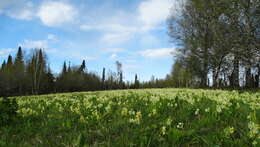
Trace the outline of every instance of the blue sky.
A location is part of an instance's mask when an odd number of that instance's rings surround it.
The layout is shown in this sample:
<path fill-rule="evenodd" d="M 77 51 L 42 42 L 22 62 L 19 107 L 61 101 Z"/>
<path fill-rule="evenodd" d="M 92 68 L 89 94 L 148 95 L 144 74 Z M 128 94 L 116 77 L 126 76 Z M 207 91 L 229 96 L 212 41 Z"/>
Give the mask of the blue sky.
<path fill-rule="evenodd" d="M 0 0 L 0 62 L 7 58 L 8 54 L 14 55 L 19 45 L 29 55 L 31 48 L 43 48 L 48 56 L 48 61 L 54 73 L 60 72 L 62 65 L 64 61 L 71 62 L 72 65 L 80 65 L 83 59 L 86 59 L 88 71 L 97 72 L 100 76 L 103 67 L 116 72 L 115 62 L 119 61 L 123 64 L 124 79 L 132 81 L 137 73 L 140 80 L 145 81 L 149 80 L 153 74 L 157 78 L 164 78 L 170 72 L 173 62 L 173 58 L 171 54 L 175 49 L 175 45 L 169 42 L 170 39 L 167 34 L 167 27 L 166 20 L 170 12 L 170 8 L 176 4 L 176 0 Z"/>

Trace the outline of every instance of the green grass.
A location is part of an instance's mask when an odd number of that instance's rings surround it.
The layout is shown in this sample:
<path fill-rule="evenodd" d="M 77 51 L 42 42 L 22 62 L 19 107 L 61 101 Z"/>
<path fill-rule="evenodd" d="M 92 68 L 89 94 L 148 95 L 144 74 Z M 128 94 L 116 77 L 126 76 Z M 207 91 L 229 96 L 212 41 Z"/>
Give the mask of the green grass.
<path fill-rule="evenodd" d="M 35 96 L 14 97 L 18 102 L 18 117 L 14 124 L 0 128 L 0 146 L 69 146 L 174 146 L 243 146 L 260 146 L 260 140 L 259 128 L 260 122 L 260 92 L 245 92 L 213 90 L 171 89 L 147 89 L 145 90 L 121 90 L 115 91 L 93 92 L 58 94 Z"/>

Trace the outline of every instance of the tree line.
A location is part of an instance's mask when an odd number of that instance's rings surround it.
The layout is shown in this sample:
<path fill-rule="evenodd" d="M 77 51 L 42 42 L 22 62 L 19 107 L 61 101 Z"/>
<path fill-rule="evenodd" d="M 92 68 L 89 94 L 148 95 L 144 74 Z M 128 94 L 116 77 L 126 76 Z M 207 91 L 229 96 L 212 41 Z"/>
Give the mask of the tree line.
<path fill-rule="evenodd" d="M 136 74 L 134 83 L 126 82 L 123 79 L 122 62 L 121 64 L 118 60 L 115 64 L 117 68 L 117 73 L 110 70 L 106 73 L 106 69 L 103 67 L 102 77 L 101 77 L 95 73 L 87 72 L 86 62 L 87 61 L 83 60 L 81 66 L 72 66 L 64 62 L 62 70 L 58 75 L 54 75 L 50 68 L 48 64 L 47 57 L 46 53 L 41 49 L 37 49 L 33 50 L 28 57 L 24 57 L 24 53 L 21 47 L 19 47 L 14 59 L 10 54 L 6 60 L 8 61 L 4 60 L 0 68 L 0 96 L 32 95 L 52 93 L 63 92 L 89 91 L 100 90 L 124 89 L 135 88 L 140 88 L 139 81 Z"/>
<path fill-rule="evenodd" d="M 183 2 L 180 7 L 174 8 L 171 15 L 168 20 L 168 29 L 169 35 L 173 42 L 177 44 L 179 47 L 175 55 L 176 62 L 174 63 L 171 74 L 166 79 L 175 87 L 200 87 L 205 88 L 209 87 L 220 88 L 259 88 L 260 66 L 260 0 L 189 0 Z"/>

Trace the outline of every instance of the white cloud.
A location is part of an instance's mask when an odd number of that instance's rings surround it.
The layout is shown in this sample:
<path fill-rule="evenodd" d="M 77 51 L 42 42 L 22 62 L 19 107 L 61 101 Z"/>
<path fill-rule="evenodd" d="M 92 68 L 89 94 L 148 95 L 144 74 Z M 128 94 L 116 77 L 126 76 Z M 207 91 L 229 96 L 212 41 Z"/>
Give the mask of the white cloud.
<path fill-rule="evenodd" d="M 6 48 L 8 49 L 0 49 L 0 56 L 6 56 L 14 51 L 15 51 L 15 50 L 11 48 Z"/>
<path fill-rule="evenodd" d="M 38 11 L 37 16 L 39 17 L 43 24 L 44 24 L 51 27 L 59 26 L 66 23 L 72 23 L 75 18 L 77 14 L 77 10 L 71 5 L 67 3 L 56 1 L 46 1 L 48 2 L 43 2 Z"/>
<path fill-rule="evenodd" d="M 59 42 L 59 40 L 56 35 L 52 34 L 48 34 L 47 37 L 47 41 L 49 41 L 51 43 L 55 43 Z"/>
<path fill-rule="evenodd" d="M 102 37 L 101 38 L 101 42 L 107 43 L 107 44 L 111 45 L 120 44 L 128 41 L 133 37 L 134 33 L 136 33 L 139 29 L 138 27 L 134 26 L 130 26 L 119 24 L 102 24 L 100 25 L 81 25 L 80 28 L 81 30 L 86 31 L 99 31 L 104 33 Z"/>
<path fill-rule="evenodd" d="M 10 12 L 8 13 L 10 17 L 23 20 L 31 20 L 33 17 L 34 16 L 32 11 L 31 10 L 24 9 L 22 10 L 18 11 L 20 12 Z"/>
<path fill-rule="evenodd" d="M 1 0 L 0 3 L 0 13 L 6 14 L 8 16 L 16 19 L 27 20 L 31 20 L 34 16 L 34 11 L 33 13 L 34 7 L 34 6 L 31 2 L 27 2 L 24 0 L 17 1 L 13 0 Z"/>
<path fill-rule="evenodd" d="M 138 54 L 144 57 L 149 58 L 161 58 L 170 57 L 172 53 L 173 54 L 175 50 L 174 48 L 160 48 L 158 49 L 149 49 L 138 52 Z"/>
<path fill-rule="evenodd" d="M 125 62 L 132 63 L 136 63 L 137 61 L 138 60 L 131 59 L 127 59 L 123 61 Z"/>
<path fill-rule="evenodd" d="M 48 47 L 48 42 L 45 40 L 39 40 L 35 41 L 29 40 L 24 40 L 24 42 L 19 44 L 19 46 L 22 46 L 20 47 L 31 49 L 36 48 L 47 49 Z"/>
<path fill-rule="evenodd" d="M 121 24 L 104 24 L 100 25 L 81 25 L 80 28 L 81 30 L 88 31 L 94 30 L 101 31 L 116 32 L 123 32 L 136 31 L 139 29 L 136 27 L 123 25 Z"/>
<path fill-rule="evenodd" d="M 106 52 L 118 53 L 127 52 L 127 50 L 126 49 L 118 48 L 109 48 L 104 50 L 108 51 Z"/>
<path fill-rule="evenodd" d="M 169 16 L 171 7 L 172 7 L 173 1 L 167 0 L 147 0 L 142 2 L 141 2 L 138 9 L 139 13 L 139 17 L 138 18 L 145 26 L 147 30 L 152 29 L 157 25 L 163 23 L 167 18 Z"/>
<path fill-rule="evenodd" d="M 47 35 L 48 40 L 56 40 L 56 36 L 53 34 L 48 34 L 48 37 Z"/>
<path fill-rule="evenodd" d="M 96 60 L 98 58 L 94 57 L 84 57 L 86 58 L 82 58 L 82 60 L 90 61 L 91 60 Z"/>
<path fill-rule="evenodd" d="M 106 33 L 101 39 L 101 41 L 108 44 L 109 45 L 120 44 L 125 42 L 131 39 L 132 35 L 130 32 L 120 32 L 118 33 Z"/>
<path fill-rule="evenodd" d="M 123 69 L 125 71 L 135 71 L 141 68 L 140 66 L 131 64 L 124 64 Z"/>
<path fill-rule="evenodd" d="M 112 54 L 110 57 L 110 59 L 114 59 L 118 58 L 118 55 L 116 54 Z"/>
<path fill-rule="evenodd" d="M 144 46 L 149 46 L 147 47 L 151 46 L 155 46 L 160 44 L 160 40 L 154 35 L 150 33 L 145 33 L 147 34 L 142 35 L 140 39 L 140 44 L 142 44 Z"/>

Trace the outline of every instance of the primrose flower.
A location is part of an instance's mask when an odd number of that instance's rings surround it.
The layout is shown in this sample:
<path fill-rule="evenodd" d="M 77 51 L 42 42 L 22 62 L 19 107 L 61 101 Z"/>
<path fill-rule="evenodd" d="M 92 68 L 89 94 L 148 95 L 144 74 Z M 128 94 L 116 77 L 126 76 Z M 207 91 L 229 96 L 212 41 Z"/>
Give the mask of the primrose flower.
<path fill-rule="evenodd" d="M 196 115 L 200 114 L 199 113 L 199 109 L 196 109 L 195 114 Z"/>
<path fill-rule="evenodd" d="M 169 117 L 166 122 L 166 125 L 170 126 L 172 122 L 172 121 Z"/>
<path fill-rule="evenodd" d="M 85 118 L 81 115 L 79 121 L 82 123 L 86 123 L 86 122 Z"/>
<path fill-rule="evenodd" d="M 127 113 L 129 113 L 129 115 L 135 115 L 135 111 L 131 110 Z"/>
<path fill-rule="evenodd" d="M 238 103 L 237 102 L 236 108 L 239 109 L 240 108 L 240 104 Z"/>
<path fill-rule="evenodd" d="M 222 111 L 222 109 L 218 104 L 216 109 L 218 113 L 221 113 Z"/>
<path fill-rule="evenodd" d="M 98 108 L 104 107 L 103 106 L 103 104 L 101 102 L 99 105 L 98 103 Z"/>
<path fill-rule="evenodd" d="M 92 114 L 96 119 L 100 119 L 100 117 L 97 111 L 95 110 L 96 111 L 92 112 Z"/>
<path fill-rule="evenodd" d="M 157 113 L 156 109 L 152 109 L 151 114 L 150 112 L 148 116 L 150 117 L 157 114 Z"/>
<path fill-rule="evenodd" d="M 121 112 L 122 117 L 123 116 L 126 116 L 128 111 L 127 108 L 124 107 Z"/>
<path fill-rule="evenodd" d="M 111 106 L 109 105 L 108 104 L 105 108 L 105 109 L 108 113 L 111 109 Z"/>
<path fill-rule="evenodd" d="M 234 133 L 235 129 L 232 127 L 227 127 L 224 131 L 224 133 L 228 136 Z"/>
<path fill-rule="evenodd" d="M 249 137 L 252 138 L 256 136 L 259 132 L 259 128 L 260 128 L 258 124 L 256 124 L 253 122 L 249 122 L 248 127 L 250 131 L 249 132 Z"/>
<path fill-rule="evenodd" d="M 252 143 L 252 145 L 255 145 L 253 146 L 257 145 L 257 141 L 255 139 Z"/>
<path fill-rule="evenodd" d="M 161 129 L 161 134 L 164 135 L 166 134 L 166 127 L 164 125 Z"/>
<path fill-rule="evenodd" d="M 153 109 L 152 112 L 153 115 L 156 115 L 157 113 L 156 109 Z"/>
<path fill-rule="evenodd" d="M 142 116 L 141 112 L 139 110 L 136 114 L 136 119 L 139 119 L 140 120 Z"/>
<path fill-rule="evenodd" d="M 132 123 L 140 124 L 140 123 L 142 116 L 141 112 L 139 111 L 137 112 L 136 112 L 134 120 L 133 118 L 129 119 L 129 122 Z"/>
<path fill-rule="evenodd" d="M 179 122 L 177 126 L 177 128 L 182 129 L 184 126 L 185 125 L 181 122 Z"/>
<path fill-rule="evenodd" d="M 132 118 L 130 118 L 129 121 L 131 123 L 135 123 L 135 120 Z"/>
<path fill-rule="evenodd" d="M 22 114 L 24 116 L 37 115 L 38 115 L 38 111 L 37 113 L 36 111 L 29 108 L 23 108 L 17 111 L 17 112 Z"/>
<path fill-rule="evenodd" d="M 206 108 L 205 111 L 205 112 L 209 112 L 210 110 L 210 108 Z"/>

